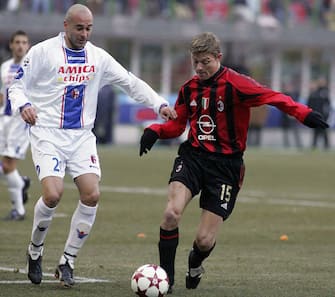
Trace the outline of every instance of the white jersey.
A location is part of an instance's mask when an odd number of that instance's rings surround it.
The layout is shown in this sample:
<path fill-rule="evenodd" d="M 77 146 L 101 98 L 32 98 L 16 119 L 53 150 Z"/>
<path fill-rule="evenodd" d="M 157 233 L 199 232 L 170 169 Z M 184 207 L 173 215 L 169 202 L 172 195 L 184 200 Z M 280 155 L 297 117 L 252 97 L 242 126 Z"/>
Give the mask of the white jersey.
<path fill-rule="evenodd" d="M 28 124 L 25 123 L 19 114 L 12 113 L 11 103 L 8 97 L 8 89 L 13 81 L 15 76 L 17 72 L 20 67 L 20 64 L 15 64 L 13 57 L 3 63 L 0 70 L 1 76 L 1 94 L 3 94 L 3 104 L 0 110 L 0 155 L 9 157 L 17 159 L 24 159 L 29 145 L 28 132 Z"/>
<path fill-rule="evenodd" d="M 12 114 L 11 110 L 11 106 L 10 102 L 8 98 L 8 89 L 14 79 L 15 75 L 21 65 L 19 64 L 14 63 L 14 59 L 12 58 L 3 63 L 0 67 L 1 79 L 1 87 L 0 91 L 3 96 L 3 105 L 1 106 L 0 113 L 2 115 L 4 114 L 9 116 Z"/>
<path fill-rule="evenodd" d="M 94 46 L 91 42 L 87 42 L 83 50 L 72 50 L 66 47 L 64 33 L 60 33 L 58 36 L 44 41 L 33 46 L 25 57 L 13 83 L 9 90 L 9 95 L 14 111 L 30 102 L 37 112 L 37 119 L 36 126 L 66 129 L 89 129 L 93 127 L 96 114 L 98 91 L 105 85 L 110 84 L 120 88 L 131 98 L 152 108 L 158 113 L 160 105 L 169 103 L 161 97 L 147 84 L 125 69 L 109 54 L 101 48 Z"/>

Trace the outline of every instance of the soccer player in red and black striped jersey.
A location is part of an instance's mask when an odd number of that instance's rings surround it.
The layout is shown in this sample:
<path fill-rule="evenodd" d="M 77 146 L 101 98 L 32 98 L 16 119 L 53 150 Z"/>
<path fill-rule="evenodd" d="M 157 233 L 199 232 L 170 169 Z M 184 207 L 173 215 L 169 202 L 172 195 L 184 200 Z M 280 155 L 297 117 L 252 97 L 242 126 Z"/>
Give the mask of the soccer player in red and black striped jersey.
<path fill-rule="evenodd" d="M 140 142 L 140 156 L 149 151 L 157 139 L 175 138 L 181 135 L 189 123 L 188 139 L 180 145 L 170 177 L 168 191 L 168 199 L 160 229 L 159 252 L 160 264 L 166 271 L 170 280 L 170 294 L 174 283 L 174 265 L 179 236 L 178 225 L 184 210 L 193 197 L 201 192 L 200 197 L 200 206 L 202 210 L 200 222 L 192 248 L 189 254 L 186 287 L 190 289 L 195 289 L 199 283 L 204 270 L 202 264 L 203 260 L 209 256 L 215 245 L 217 233 L 222 222 L 228 218 L 233 210 L 237 196 L 242 184 L 244 173 L 243 153 L 245 152 L 250 113 L 250 108 L 266 104 L 275 106 L 307 126 L 313 128 L 329 128 L 327 124 L 319 113 L 302 104 L 296 102 L 290 97 L 265 87 L 249 77 L 238 73 L 227 67 L 221 65 L 222 54 L 219 40 L 213 33 L 203 33 L 194 37 L 191 43 L 190 52 L 195 75 L 181 87 L 175 106 L 177 118 L 161 124 L 153 124 L 145 129 Z"/>

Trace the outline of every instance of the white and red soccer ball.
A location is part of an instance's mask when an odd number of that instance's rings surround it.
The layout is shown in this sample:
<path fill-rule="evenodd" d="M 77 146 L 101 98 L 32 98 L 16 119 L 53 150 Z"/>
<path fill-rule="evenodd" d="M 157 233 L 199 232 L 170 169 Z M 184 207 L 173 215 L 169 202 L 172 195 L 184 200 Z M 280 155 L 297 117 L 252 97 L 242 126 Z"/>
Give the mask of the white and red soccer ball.
<path fill-rule="evenodd" d="M 143 297 L 163 297 L 167 292 L 169 288 L 169 280 L 167 274 L 163 268 L 158 265 L 152 264 L 147 264 L 138 268 L 133 274 L 131 278 L 131 288 L 138 296 Z"/>

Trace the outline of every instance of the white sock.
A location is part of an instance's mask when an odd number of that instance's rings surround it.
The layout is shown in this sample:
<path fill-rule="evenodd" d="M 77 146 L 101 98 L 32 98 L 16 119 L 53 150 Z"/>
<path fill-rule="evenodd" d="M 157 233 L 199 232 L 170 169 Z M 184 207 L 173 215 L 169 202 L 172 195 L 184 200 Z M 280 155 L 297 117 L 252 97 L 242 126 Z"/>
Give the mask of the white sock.
<path fill-rule="evenodd" d="M 84 205 L 80 200 L 76 209 L 72 217 L 71 223 L 70 230 L 66 244 L 65 243 L 64 254 L 60 260 L 60 264 L 63 264 L 64 260 L 64 256 L 69 262 L 73 269 L 73 263 L 79 251 L 84 244 L 87 238 L 94 223 L 96 215 L 97 210 L 97 206 L 93 207 L 88 206 Z"/>
<path fill-rule="evenodd" d="M 30 251 L 36 252 L 40 253 L 43 247 L 43 244 L 46 236 L 54 214 L 57 207 L 50 208 L 45 204 L 41 196 L 35 205 L 34 210 L 34 216 L 32 232 L 31 237 Z"/>
<path fill-rule="evenodd" d="M 10 195 L 10 199 L 14 210 L 15 208 L 20 215 L 24 215 L 25 214 L 25 210 L 23 204 L 22 190 L 24 186 L 24 182 L 17 169 L 7 174 L 4 175 L 8 185 L 8 190 Z"/>

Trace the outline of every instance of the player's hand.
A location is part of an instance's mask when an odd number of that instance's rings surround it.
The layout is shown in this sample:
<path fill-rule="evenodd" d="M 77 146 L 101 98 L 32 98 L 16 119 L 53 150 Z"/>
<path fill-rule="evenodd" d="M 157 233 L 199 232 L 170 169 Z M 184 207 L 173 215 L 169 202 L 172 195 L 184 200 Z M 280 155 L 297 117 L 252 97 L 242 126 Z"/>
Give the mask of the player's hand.
<path fill-rule="evenodd" d="M 141 135 L 140 144 L 140 148 L 139 155 L 141 156 L 144 154 L 142 153 L 147 153 L 152 147 L 159 137 L 157 133 L 154 131 L 148 128 L 146 129 L 145 129 L 142 136 Z"/>
<path fill-rule="evenodd" d="M 27 123 L 31 125 L 35 125 L 36 124 L 37 114 L 35 108 L 30 105 L 25 105 L 21 110 L 21 116 L 23 120 Z"/>
<path fill-rule="evenodd" d="M 304 120 L 303 124 L 311 128 L 320 128 L 324 129 L 329 128 L 329 126 L 327 122 L 325 121 L 320 113 L 316 111 L 311 111 L 306 117 Z"/>
<path fill-rule="evenodd" d="M 175 119 L 177 118 L 177 114 L 174 108 L 169 107 L 171 106 L 166 105 L 162 105 L 159 111 L 160 116 L 166 121 L 170 119 Z"/>

